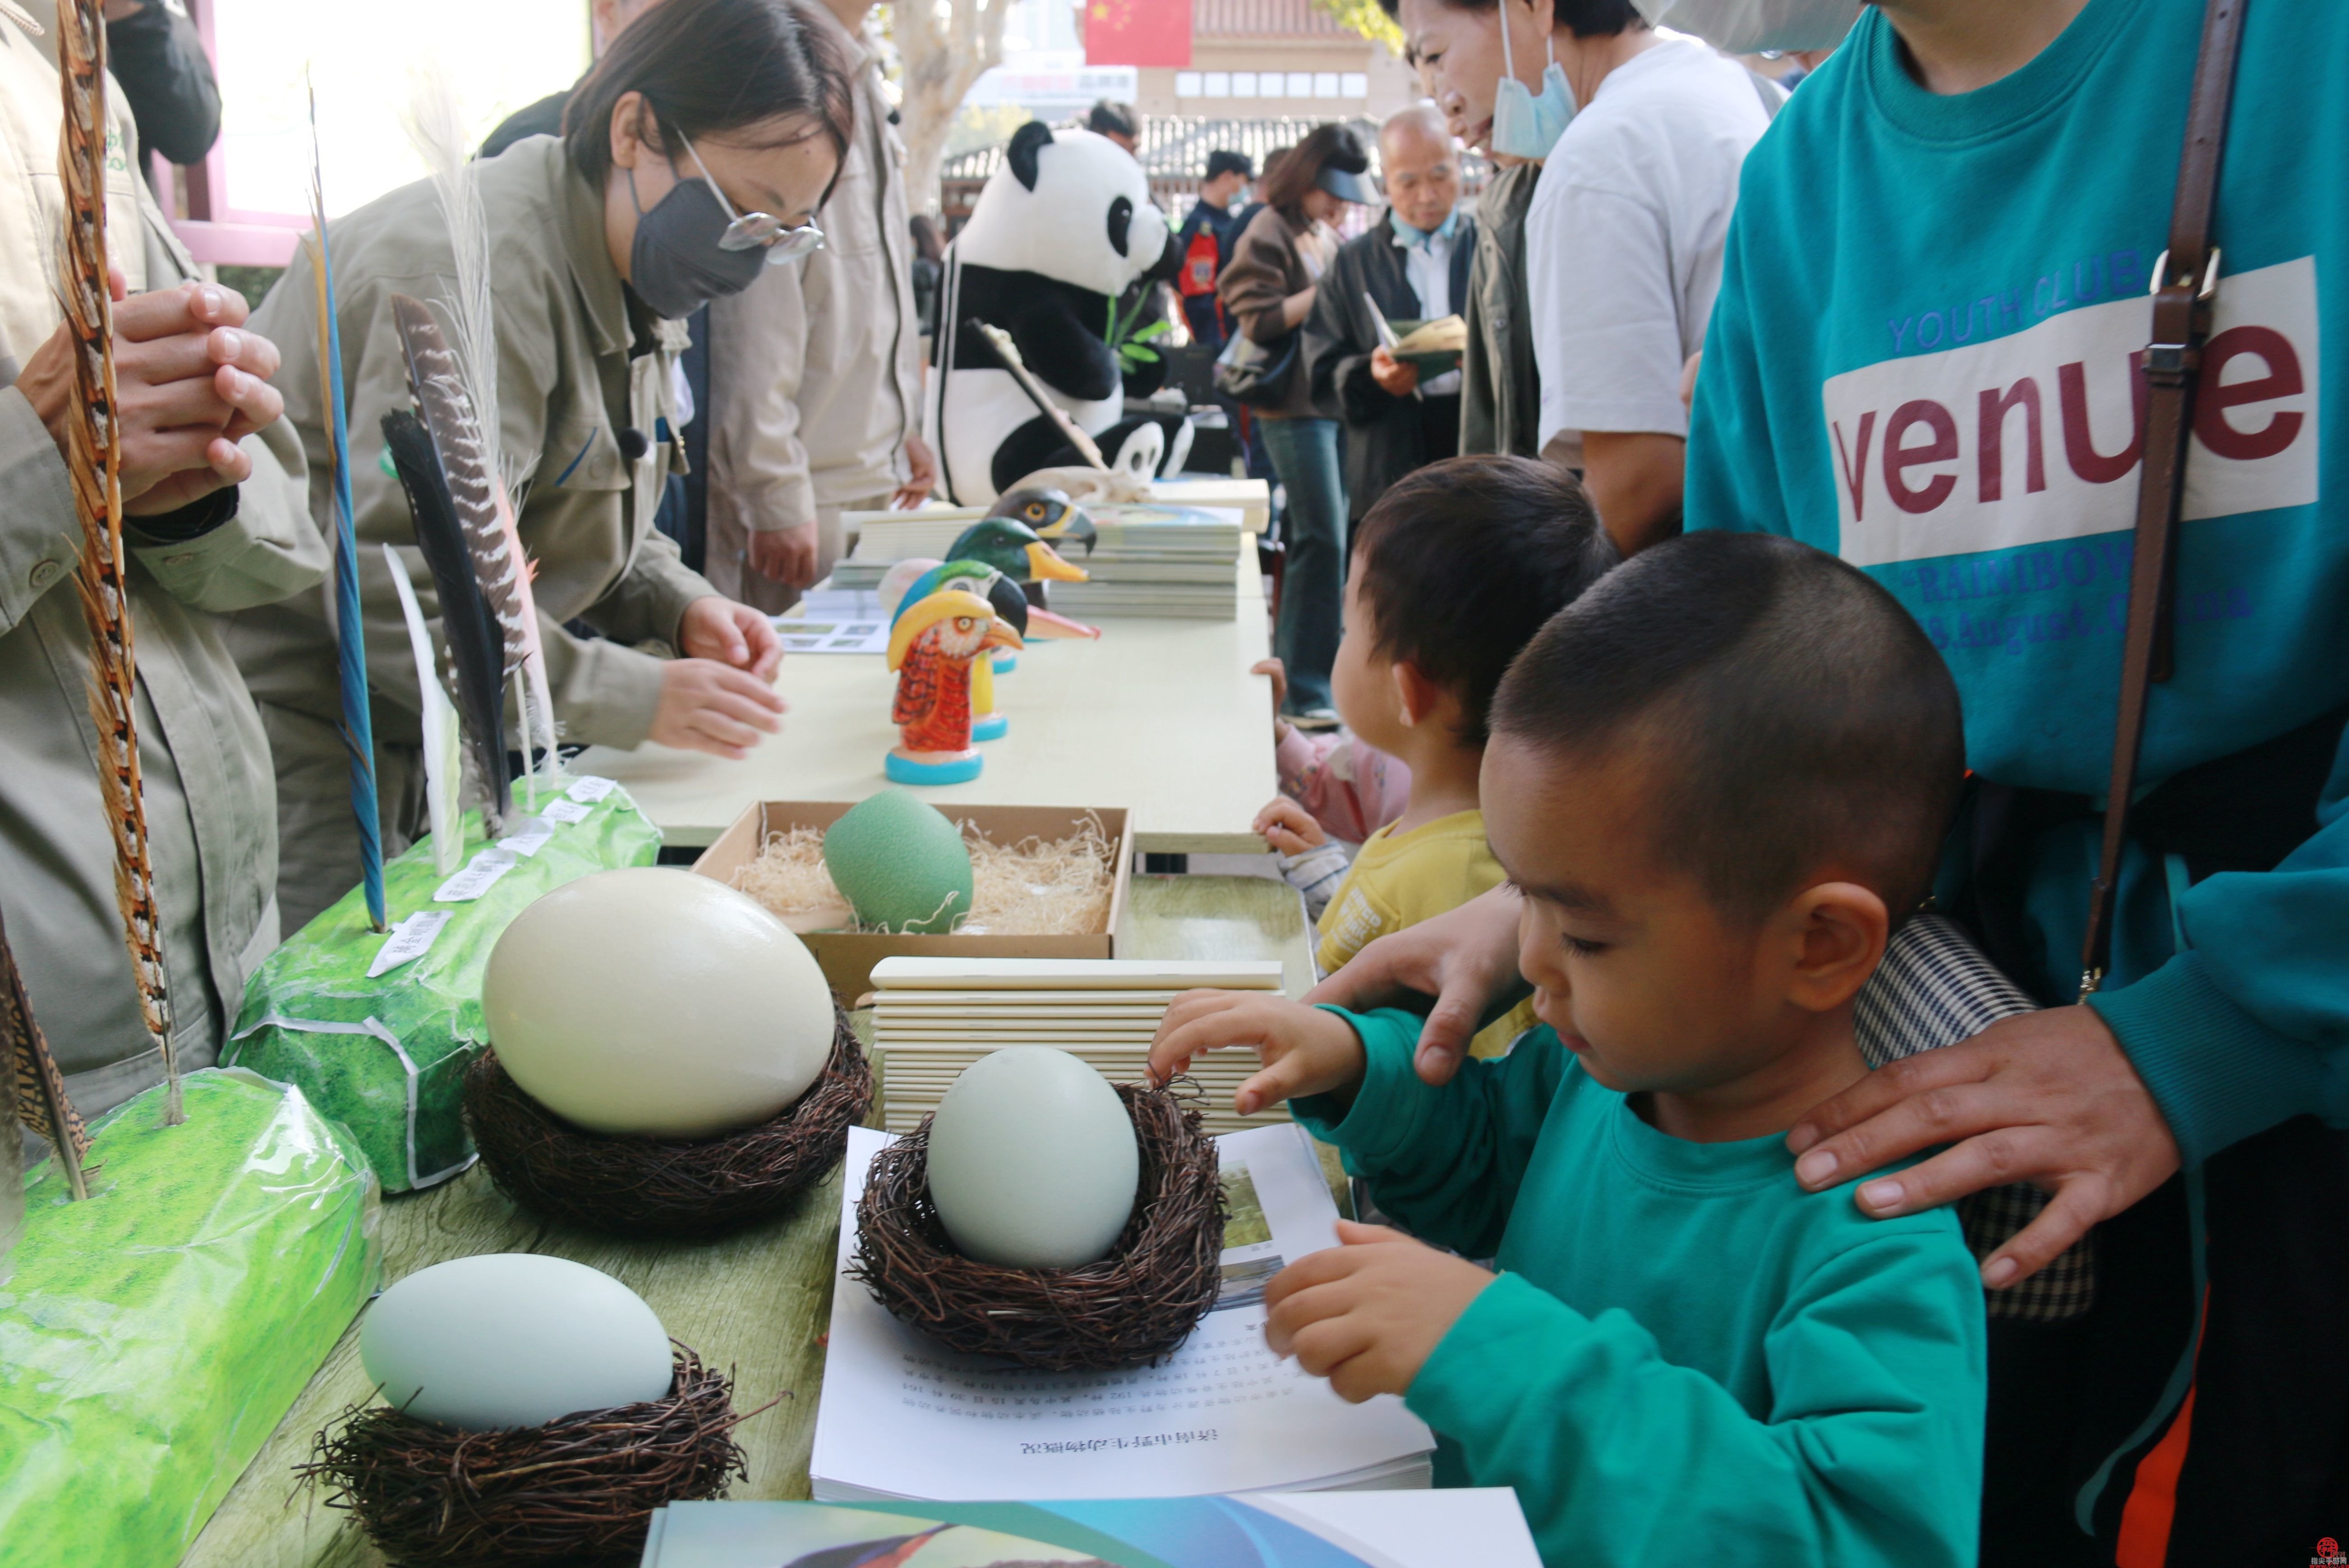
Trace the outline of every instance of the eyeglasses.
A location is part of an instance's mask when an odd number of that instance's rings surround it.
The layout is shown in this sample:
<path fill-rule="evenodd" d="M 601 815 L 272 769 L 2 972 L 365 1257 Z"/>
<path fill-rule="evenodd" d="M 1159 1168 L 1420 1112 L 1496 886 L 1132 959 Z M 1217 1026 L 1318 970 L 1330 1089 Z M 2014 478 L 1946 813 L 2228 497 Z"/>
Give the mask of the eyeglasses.
<path fill-rule="evenodd" d="M 788 227 L 780 219 L 761 211 L 740 214 L 709 172 L 694 146 L 680 133 L 680 140 L 694 158 L 701 177 L 731 221 L 719 241 L 720 248 L 733 253 L 764 247 L 767 265 L 779 265 L 809 255 L 824 245 L 824 234 L 813 222 Z"/>

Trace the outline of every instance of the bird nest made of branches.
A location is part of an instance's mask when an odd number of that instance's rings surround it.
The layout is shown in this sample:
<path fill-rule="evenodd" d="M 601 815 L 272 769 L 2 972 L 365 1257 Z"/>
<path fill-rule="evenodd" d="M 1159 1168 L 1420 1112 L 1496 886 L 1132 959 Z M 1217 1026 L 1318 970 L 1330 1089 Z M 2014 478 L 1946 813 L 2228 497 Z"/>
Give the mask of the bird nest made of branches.
<path fill-rule="evenodd" d="M 1141 1156 L 1135 1211 L 1107 1258 L 1071 1269 L 1019 1269 L 978 1262 L 958 1252 L 941 1223 L 928 1191 L 926 1161 L 931 1119 L 874 1157 L 857 1211 L 858 1237 L 850 1270 L 894 1315 L 952 1349 L 1050 1371 L 1107 1370 L 1157 1361 L 1174 1353 L 1216 1302 L 1226 1208 L 1215 1141 L 1202 1131 L 1200 1114 L 1163 1088 L 1115 1086 L 1134 1124 Z"/>
<path fill-rule="evenodd" d="M 468 1069 L 464 1090 L 465 1116 L 483 1163 L 498 1186 L 523 1205 L 546 1216 L 608 1233 L 666 1237 L 710 1234 L 771 1214 L 829 1171 L 844 1155 L 848 1130 L 868 1112 L 874 1093 L 873 1069 L 835 1003 L 835 1039 L 824 1070 L 797 1102 L 766 1122 L 709 1140 L 688 1140 L 608 1136 L 586 1131 L 561 1119 L 524 1093 L 488 1049 Z"/>
<path fill-rule="evenodd" d="M 317 1434 L 310 1460 L 295 1469 L 305 1484 L 326 1484 L 327 1506 L 351 1511 L 389 1561 L 403 1567 L 532 1568 L 548 1564 L 633 1568 L 641 1559 L 651 1511 L 671 1501 L 719 1498 L 745 1470 L 745 1457 L 731 1433 L 743 1418 L 733 1411 L 730 1378 L 705 1367 L 692 1350 L 673 1342 L 674 1382 L 665 1399 L 569 1414 L 545 1425 L 494 1431 L 459 1431 L 383 1406 L 347 1408 L 336 1424 Z"/>

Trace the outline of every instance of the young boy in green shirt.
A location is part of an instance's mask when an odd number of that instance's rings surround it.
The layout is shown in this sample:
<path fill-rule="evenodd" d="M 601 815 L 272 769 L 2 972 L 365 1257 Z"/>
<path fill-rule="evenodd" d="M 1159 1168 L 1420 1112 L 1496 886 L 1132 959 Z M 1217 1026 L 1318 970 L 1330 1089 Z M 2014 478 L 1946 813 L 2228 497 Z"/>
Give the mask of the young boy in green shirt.
<path fill-rule="evenodd" d="M 1976 1558 L 1985 1379 L 1985 1320 L 1975 1265 L 1948 1210 L 1870 1220 L 1839 1190 L 1803 1192 L 1783 1135 L 1806 1110 L 1865 1075 L 1853 1032 L 1854 998 L 1900 917 L 1924 899 L 1963 773 L 1955 686 L 1930 644 L 1884 588 L 1836 559 L 1781 538 L 1695 534 L 1643 552 L 1552 619 L 1511 667 L 1495 701 L 1481 790 L 1491 846 L 1523 897 L 1518 962 L 1546 1027 L 1433 1088 L 1412 1067 L 1419 1019 L 1206 991 L 1180 997 L 1161 1026 L 1151 1066 L 1169 1077 L 1202 1049 L 1253 1046 L 1265 1065 L 1238 1092 L 1243 1112 L 1281 1097 L 1370 1183 L 1380 1208 L 1433 1246 L 1380 1227 L 1341 1225 L 1342 1245 L 1292 1264 L 1268 1292 L 1271 1342 L 1350 1400 L 1397 1393 L 1444 1439 L 1439 1479 L 1516 1488 L 1547 1563 L 1594 1568 L 1676 1562 L 1707 1542 L 1750 1564 L 1971 1565 Z"/>

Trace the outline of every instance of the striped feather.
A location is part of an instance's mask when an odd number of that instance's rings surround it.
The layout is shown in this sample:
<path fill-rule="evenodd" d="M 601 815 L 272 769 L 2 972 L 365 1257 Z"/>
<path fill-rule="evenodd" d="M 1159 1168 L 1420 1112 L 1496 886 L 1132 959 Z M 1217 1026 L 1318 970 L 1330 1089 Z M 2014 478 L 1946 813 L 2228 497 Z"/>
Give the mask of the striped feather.
<path fill-rule="evenodd" d="M 55 1151 L 74 1200 L 88 1196 L 82 1164 L 90 1144 L 87 1130 L 67 1096 L 62 1075 L 36 1021 L 4 927 L 0 925 L 0 1045 L 8 1057 L 0 1066 L 9 1076 L 14 1088 L 14 1118 L 48 1143 Z M 5 1117 L 0 1117 L 0 1137 L 16 1137 Z"/>
<path fill-rule="evenodd" d="M 432 433 L 415 413 L 403 409 L 386 414 L 381 421 L 387 445 L 411 510 L 418 542 L 435 582 L 454 698 L 483 793 L 483 826 L 491 841 L 502 837 L 510 794 L 503 729 L 502 672 L 498 629 L 481 591 Z"/>
<path fill-rule="evenodd" d="M 63 112 L 58 164 L 67 219 L 58 288 L 77 351 L 78 415 L 68 430 L 68 470 L 85 540 L 76 581 L 92 649 L 88 706 L 96 731 L 101 792 L 115 852 L 116 893 L 145 1027 L 162 1059 L 168 1088 L 163 1117 L 167 1126 L 184 1120 L 162 940 L 140 777 L 136 717 L 136 668 L 121 533 L 120 432 L 117 418 L 106 228 L 107 82 L 101 0 L 57 0 Z"/>

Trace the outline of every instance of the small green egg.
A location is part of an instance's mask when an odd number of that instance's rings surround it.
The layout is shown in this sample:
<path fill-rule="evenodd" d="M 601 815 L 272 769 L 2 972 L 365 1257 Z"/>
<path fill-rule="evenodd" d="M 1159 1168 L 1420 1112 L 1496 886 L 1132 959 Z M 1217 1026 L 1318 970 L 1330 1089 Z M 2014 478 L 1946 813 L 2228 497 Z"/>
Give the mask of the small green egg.
<path fill-rule="evenodd" d="M 862 924 L 903 933 L 947 934 L 969 915 L 974 879 L 968 852 L 958 830 L 945 815 L 905 789 L 892 788 L 878 792 L 847 811 L 824 835 L 823 852 L 827 870 Z"/>

